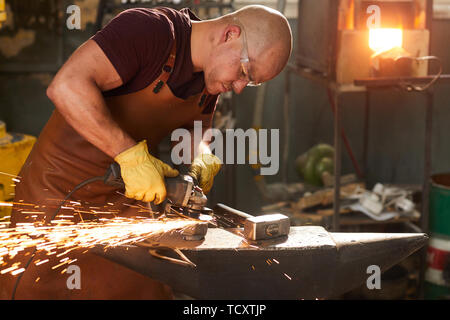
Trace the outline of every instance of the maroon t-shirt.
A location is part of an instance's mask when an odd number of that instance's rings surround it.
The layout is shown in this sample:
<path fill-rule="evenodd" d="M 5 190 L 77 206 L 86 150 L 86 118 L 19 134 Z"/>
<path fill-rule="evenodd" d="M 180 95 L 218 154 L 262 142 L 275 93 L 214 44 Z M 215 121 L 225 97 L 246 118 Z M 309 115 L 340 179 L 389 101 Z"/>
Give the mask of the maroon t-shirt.
<path fill-rule="evenodd" d="M 176 97 L 186 99 L 190 96 L 198 94 L 203 90 L 205 85 L 203 72 L 194 72 L 192 63 L 190 42 L 191 34 L 191 20 L 200 21 L 188 8 L 179 11 L 174 9 L 161 7 L 152 9 L 142 8 L 128 9 L 119 14 L 91 38 L 98 44 L 110 61 L 122 79 L 123 83 L 120 87 L 104 92 L 103 96 L 114 96 L 126 94 L 138 91 L 147 87 L 160 75 L 163 65 L 168 59 L 174 41 L 176 38 L 176 57 L 174 69 L 167 83 Z M 217 100 L 217 95 L 209 97 L 203 113 L 213 113 Z"/>

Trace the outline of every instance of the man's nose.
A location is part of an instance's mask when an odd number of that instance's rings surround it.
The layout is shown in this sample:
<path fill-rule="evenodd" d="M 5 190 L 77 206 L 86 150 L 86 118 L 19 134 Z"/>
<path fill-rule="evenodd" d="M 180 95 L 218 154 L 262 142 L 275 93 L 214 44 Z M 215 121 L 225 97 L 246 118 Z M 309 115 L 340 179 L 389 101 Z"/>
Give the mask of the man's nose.
<path fill-rule="evenodd" d="M 248 82 L 247 80 L 238 80 L 233 82 L 233 89 L 236 94 L 240 94 L 245 87 L 247 86 Z"/>

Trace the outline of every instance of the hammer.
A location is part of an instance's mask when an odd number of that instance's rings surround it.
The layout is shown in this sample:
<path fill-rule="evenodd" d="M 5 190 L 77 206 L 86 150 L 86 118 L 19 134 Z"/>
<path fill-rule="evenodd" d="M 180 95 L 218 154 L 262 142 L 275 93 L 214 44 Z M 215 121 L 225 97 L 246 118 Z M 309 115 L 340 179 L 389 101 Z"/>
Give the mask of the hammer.
<path fill-rule="evenodd" d="M 213 214 L 220 223 L 226 227 L 244 227 L 244 236 L 246 239 L 255 241 L 276 238 L 288 235 L 290 228 L 290 222 L 289 217 L 279 213 L 257 216 L 253 216 L 220 203 L 218 203 L 213 210 Z"/>

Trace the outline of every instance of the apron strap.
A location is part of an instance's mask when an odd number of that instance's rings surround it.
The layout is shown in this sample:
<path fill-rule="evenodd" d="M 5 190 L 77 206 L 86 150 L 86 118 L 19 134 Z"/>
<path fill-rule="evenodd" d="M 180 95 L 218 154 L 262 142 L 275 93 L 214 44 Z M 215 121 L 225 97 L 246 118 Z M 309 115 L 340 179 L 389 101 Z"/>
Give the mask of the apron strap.
<path fill-rule="evenodd" d="M 156 84 L 153 90 L 155 94 L 159 92 L 163 86 L 168 80 L 173 70 L 175 62 L 176 54 L 176 39 L 174 39 L 174 40 L 170 54 L 167 60 L 163 66 L 162 71 Z"/>
<path fill-rule="evenodd" d="M 206 86 L 204 87 L 206 88 L 204 88 L 200 97 L 199 103 L 199 107 L 203 107 L 205 102 L 207 99 L 209 95 L 207 91 Z"/>
<path fill-rule="evenodd" d="M 159 77 L 153 90 L 154 93 L 157 94 L 168 80 L 173 70 L 175 64 L 176 54 L 176 39 L 174 39 L 174 40 L 170 54 L 166 62 L 163 66 L 162 71 Z M 199 103 L 198 102 L 199 107 L 204 107 L 204 104 L 207 99 L 209 95 L 205 86 L 200 96 Z"/>

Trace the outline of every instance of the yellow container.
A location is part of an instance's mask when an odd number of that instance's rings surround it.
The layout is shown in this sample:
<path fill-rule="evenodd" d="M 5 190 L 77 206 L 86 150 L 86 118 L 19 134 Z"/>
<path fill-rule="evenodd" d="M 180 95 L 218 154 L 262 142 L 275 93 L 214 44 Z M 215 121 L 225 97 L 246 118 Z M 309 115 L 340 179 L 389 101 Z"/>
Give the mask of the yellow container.
<path fill-rule="evenodd" d="M 11 133 L 6 133 L 6 126 L 4 122 L 0 121 L 0 202 L 12 201 L 14 197 L 14 189 L 16 184 L 20 182 L 20 177 L 17 176 L 19 172 L 30 152 L 36 140 L 36 138 L 32 136 L 23 134 Z M 0 206 L 0 218 L 10 214 L 11 208 L 12 207 L 6 206 L 4 204 Z"/>
<path fill-rule="evenodd" d="M 6 21 L 6 17 L 5 4 L 5 0 L 0 0 L 0 26 L 1 28 L 2 23 Z"/>

